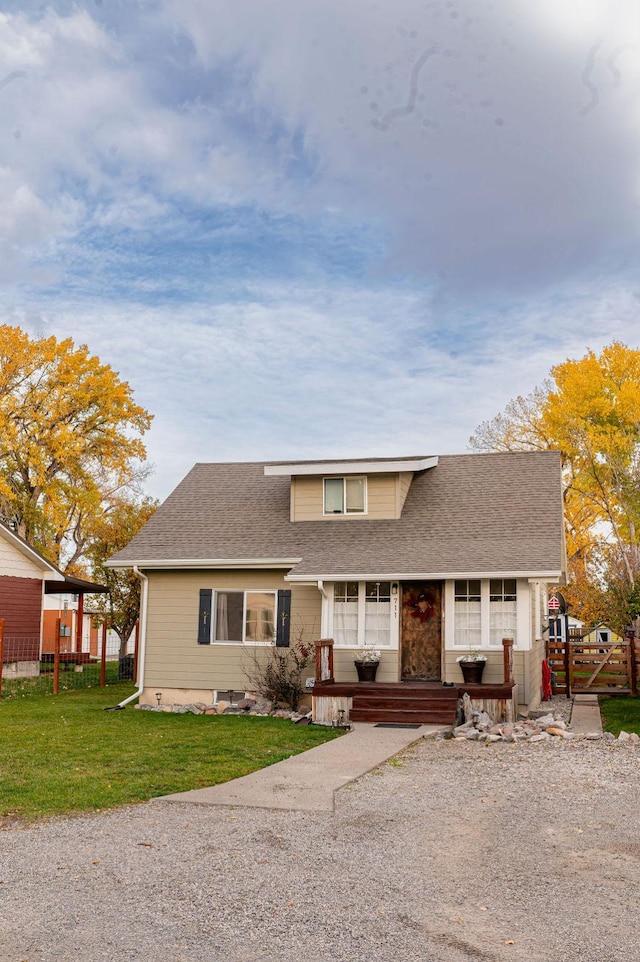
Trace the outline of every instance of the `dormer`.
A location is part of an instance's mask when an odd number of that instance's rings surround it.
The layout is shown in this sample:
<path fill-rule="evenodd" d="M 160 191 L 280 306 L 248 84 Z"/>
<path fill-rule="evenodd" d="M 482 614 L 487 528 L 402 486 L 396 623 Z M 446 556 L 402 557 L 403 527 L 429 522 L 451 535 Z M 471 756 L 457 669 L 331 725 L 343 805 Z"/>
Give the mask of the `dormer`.
<path fill-rule="evenodd" d="M 414 473 L 435 467 L 438 462 L 437 457 L 414 457 L 416 458 L 285 463 L 266 465 L 263 470 L 266 476 L 290 476 L 290 518 L 291 522 L 308 521 L 320 521 L 399 519 Z"/>

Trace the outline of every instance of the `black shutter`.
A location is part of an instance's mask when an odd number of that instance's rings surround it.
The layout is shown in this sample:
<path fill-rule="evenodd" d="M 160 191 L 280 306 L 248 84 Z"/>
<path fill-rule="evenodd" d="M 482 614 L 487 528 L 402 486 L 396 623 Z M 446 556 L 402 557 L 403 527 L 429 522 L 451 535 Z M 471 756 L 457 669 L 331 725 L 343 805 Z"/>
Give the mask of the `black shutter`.
<path fill-rule="evenodd" d="M 198 637 L 198 644 L 211 644 L 211 623 L 212 601 L 212 589 L 200 589 L 199 602 Z"/>
<path fill-rule="evenodd" d="M 289 647 L 290 641 L 290 623 L 291 601 L 291 590 L 278 590 L 277 620 L 276 631 L 276 646 L 281 647 Z"/>

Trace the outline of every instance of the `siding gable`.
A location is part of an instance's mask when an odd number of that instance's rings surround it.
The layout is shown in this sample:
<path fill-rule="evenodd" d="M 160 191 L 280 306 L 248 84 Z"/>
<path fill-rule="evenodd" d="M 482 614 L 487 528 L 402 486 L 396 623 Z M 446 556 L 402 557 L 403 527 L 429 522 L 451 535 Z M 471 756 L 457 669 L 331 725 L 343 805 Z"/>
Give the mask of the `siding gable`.
<path fill-rule="evenodd" d="M 0 530 L 0 576 L 7 576 L 29 578 L 38 578 L 42 580 L 48 572 L 43 566 L 38 566 L 34 561 L 27 557 L 13 544 L 3 537 Z"/>

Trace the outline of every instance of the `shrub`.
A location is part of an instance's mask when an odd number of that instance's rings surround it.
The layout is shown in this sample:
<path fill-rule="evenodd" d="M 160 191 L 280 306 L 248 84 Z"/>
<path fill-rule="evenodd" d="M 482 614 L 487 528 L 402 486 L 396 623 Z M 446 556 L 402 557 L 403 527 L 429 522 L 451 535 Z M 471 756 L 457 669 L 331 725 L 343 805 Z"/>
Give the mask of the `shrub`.
<path fill-rule="evenodd" d="M 299 637 L 296 642 L 287 648 L 276 646 L 254 651 L 250 665 L 245 667 L 245 675 L 252 690 L 272 704 L 273 708 L 284 705 L 296 712 L 303 696 L 306 692 L 304 673 L 314 658 L 314 650 L 312 645 L 304 642 Z"/>

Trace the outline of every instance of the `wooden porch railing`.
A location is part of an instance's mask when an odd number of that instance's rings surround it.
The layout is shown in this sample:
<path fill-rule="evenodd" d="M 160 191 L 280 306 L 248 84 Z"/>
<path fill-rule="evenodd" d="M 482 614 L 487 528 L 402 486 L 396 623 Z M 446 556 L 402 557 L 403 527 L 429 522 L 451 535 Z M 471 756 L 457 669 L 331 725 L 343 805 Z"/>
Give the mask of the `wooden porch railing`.
<path fill-rule="evenodd" d="M 334 683 L 334 660 L 333 655 L 334 639 L 321 639 L 315 642 L 316 651 L 315 668 L 315 684 Z"/>

